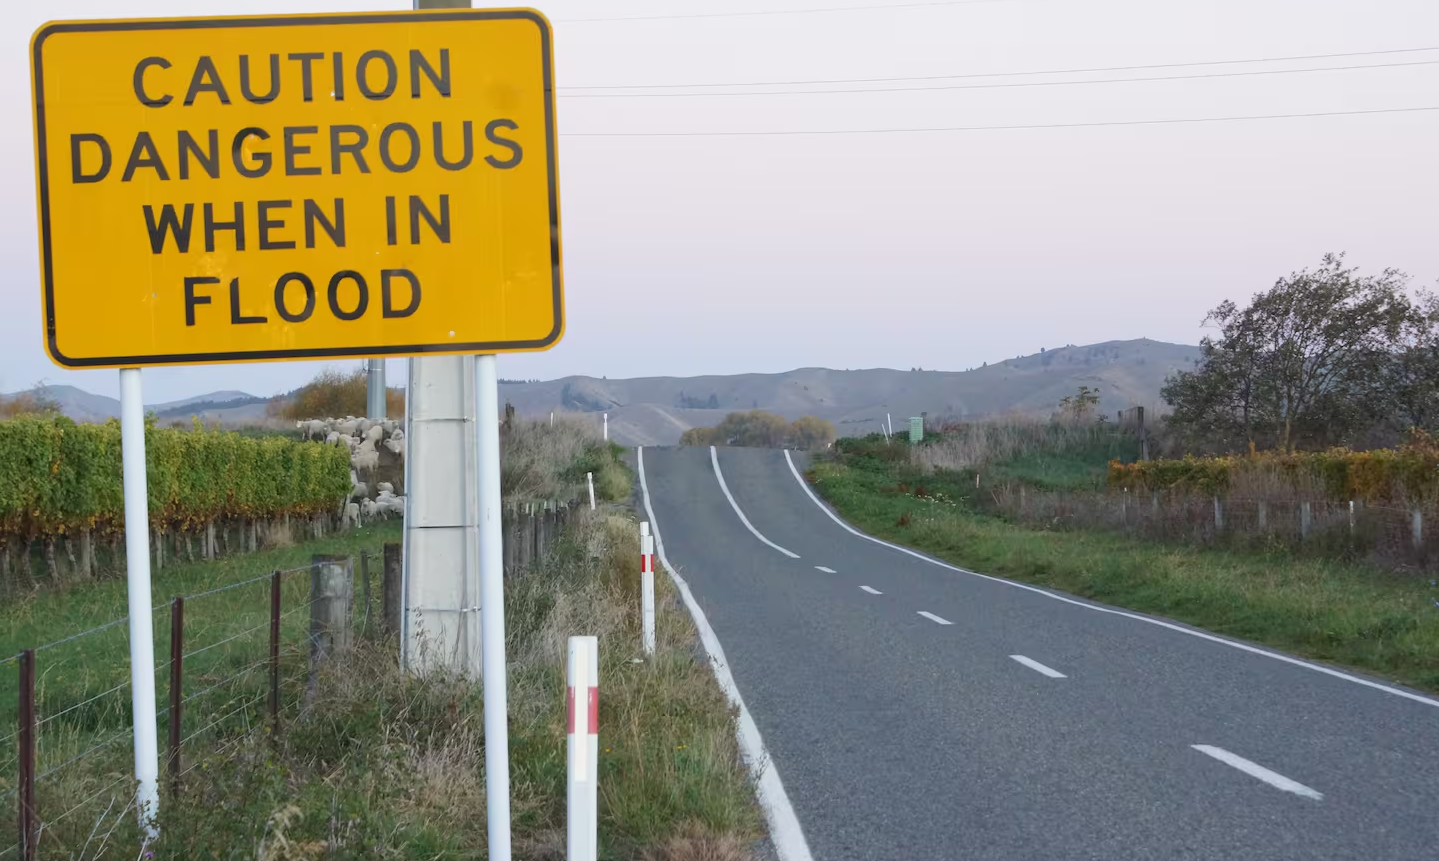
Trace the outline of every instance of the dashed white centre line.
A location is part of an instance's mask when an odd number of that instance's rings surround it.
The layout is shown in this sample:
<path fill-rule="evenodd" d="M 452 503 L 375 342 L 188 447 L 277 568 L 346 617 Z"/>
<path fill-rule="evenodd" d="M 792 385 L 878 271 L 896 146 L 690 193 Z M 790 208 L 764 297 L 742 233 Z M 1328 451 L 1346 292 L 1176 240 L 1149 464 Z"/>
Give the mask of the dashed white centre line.
<path fill-rule="evenodd" d="M 813 566 L 818 570 L 822 572 L 832 574 L 837 573 L 835 570 L 824 566 Z"/>
<path fill-rule="evenodd" d="M 865 585 L 861 585 L 860 588 L 870 594 L 875 595 L 882 595 L 883 593 L 869 586 Z"/>
<path fill-rule="evenodd" d="M 918 614 L 940 625 L 950 625 L 954 623 L 926 611 L 918 611 Z"/>
<path fill-rule="evenodd" d="M 1193 749 L 1197 750 L 1268 784 L 1276 788 L 1315 800 L 1323 800 L 1322 793 L 1221 748 L 1209 745 L 1192 745 Z"/>
<path fill-rule="evenodd" d="M 1060 679 L 1067 678 L 1067 676 L 1053 669 L 1022 655 L 1010 655 L 1009 657 L 1019 663 L 1048 677 Z"/>

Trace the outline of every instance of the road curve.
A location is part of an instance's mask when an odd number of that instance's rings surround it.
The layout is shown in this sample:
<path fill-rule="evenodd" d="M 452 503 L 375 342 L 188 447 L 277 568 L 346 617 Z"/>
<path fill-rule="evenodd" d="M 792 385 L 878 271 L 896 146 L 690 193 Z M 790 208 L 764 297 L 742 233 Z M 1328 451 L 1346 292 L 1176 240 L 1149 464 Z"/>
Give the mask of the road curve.
<path fill-rule="evenodd" d="M 850 532 L 807 492 L 781 451 L 749 449 L 644 449 L 644 481 L 669 562 L 682 574 L 724 650 L 730 672 L 776 769 L 816 861 L 1122 859 L 1294 860 L 1439 858 L 1439 701 L 1368 679 L 1316 671 L 1309 665 L 1141 617 L 955 570 Z"/>

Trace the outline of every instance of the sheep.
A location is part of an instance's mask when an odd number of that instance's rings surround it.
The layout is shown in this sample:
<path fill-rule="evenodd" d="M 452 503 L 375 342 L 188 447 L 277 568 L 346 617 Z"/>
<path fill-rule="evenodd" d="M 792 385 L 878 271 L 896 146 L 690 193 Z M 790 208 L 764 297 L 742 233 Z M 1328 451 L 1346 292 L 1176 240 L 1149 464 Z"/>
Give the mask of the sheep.
<path fill-rule="evenodd" d="M 339 432 L 331 431 L 325 436 L 325 445 L 339 445 L 340 436 Z"/>
<path fill-rule="evenodd" d="M 387 495 L 393 495 L 393 485 L 389 482 L 379 482 L 377 485 L 377 489 L 380 494 Z"/>
<path fill-rule="evenodd" d="M 351 492 L 351 499 L 362 499 L 368 497 L 369 493 L 368 486 L 365 482 L 355 482 Z"/>
<path fill-rule="evenodd" d="M 360 515 L 360 505 L 351 501 L 345 506 L 342 521 L 343 526 L 346 528 L 359 523 Z"/>
<path fill-rule="evenodd" d="M 303 432 L 305 440 L 309 440 L 317 437 L 322 438 L 325 436 L 326 430 L 324 423 L 317 420 L 301 420 L 296 423 L 297 428 Z"/>
<path fill-rule="evenodd" d="M 392 435 L 399 428 L 399 422 L 389 419 L 384 419 L 380 423 L 386 436 Z"/>
<path fill-rule="evenodd" d="M 405 456 L 405 442 L 403 439 L 397 440 L 394 439 L 384 440 L 383 445 L 393 453 L 399 456 L 403 462 Z"/>
<path fill-rule="evenodd" d="M 345 421 L 336 423 L 333 427 L 337 431 L 344 436 L 355 436 L 355 432 L 358 424 L 353 420 L 347 420 Z"/>
<path fill-rule="evenodd" d="M 389 438 L 397 441 L 402 440 L 406 437 L 403 428 L 399 427 L 395 427 L 389 434 Z"/>
<path fill-rule="evenodd" d="M 374 503 L 376 509 L 381 515 L 386 516 L 393 514 L 403 517 L 405 509 L 405 497 L 401 496 L 391 496 L 379 500 Z"/>
<path fill-rule="evenodd" d="M 370 418 L 359 418 L 356 423 L 357 434 L 364 437 L 375 424 Z"/>
<path fill-rule="evenodd" d="M 353 467 L 357 470 L 363 470 L 372 473 L 378 468 L 379 457 L 377 452 L 373 451 L 363 451 L 363 450 L 351 455 L 351 462 Z"/>
<path fill-rule="evenodd" d="M 362 438 L 377 444 L 384 438 L 383 428 L 377 425 L 373 425 L 360 435 Z"/>
<path fill-rule="evenodd" d="M 378 513 L 377 504 L 372 500 L 366 499 L 358 503 L 359 511 L 362 518 L 367 520 L 375 518 Z"/>

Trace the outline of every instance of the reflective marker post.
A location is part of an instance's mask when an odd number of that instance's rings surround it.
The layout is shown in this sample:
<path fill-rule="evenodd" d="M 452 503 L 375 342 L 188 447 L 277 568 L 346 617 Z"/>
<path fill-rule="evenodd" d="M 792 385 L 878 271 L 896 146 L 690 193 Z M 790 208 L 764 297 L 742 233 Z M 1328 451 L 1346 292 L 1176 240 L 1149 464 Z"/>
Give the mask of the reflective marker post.
<path fill-rule="evenodd" d="M 155 694 L 153 632 L 144 417 L 140 368 L 124 368 L 119 371 L 121 411 L 122 465 L 133 721 L 134 771 L 137 783 L 136 804 L 139 820 L 147 842 L 153 841 L 157 835 L 155 820 L 158 815 L 158 738 Z"/>
<path fill-rule="evenodd" d="M 597 861 L 598 664 L 597 638 L 593 636 L 572 636 L 568 640 L 567 696 L 567 861 Z"/>

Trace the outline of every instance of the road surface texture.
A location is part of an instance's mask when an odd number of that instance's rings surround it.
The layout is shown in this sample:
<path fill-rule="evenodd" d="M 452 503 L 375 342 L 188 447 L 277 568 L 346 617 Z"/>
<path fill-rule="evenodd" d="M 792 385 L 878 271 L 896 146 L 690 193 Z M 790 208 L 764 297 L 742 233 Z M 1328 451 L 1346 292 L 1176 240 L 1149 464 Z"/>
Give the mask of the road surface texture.
<path fill-rule="evenodd" d="M 1439 859 L 1439 702 L 1359 675 L 1330 673 L 1184 628 L 958 571 L 851 533 L 808 493 L 782 451 L 750 449 L 643 449 L 643 477 L 666 556 L 687 583 L 723 648 L 729 669 L 764 742 L 815 861 L 1222 859 L 1226 860 Z"/>

